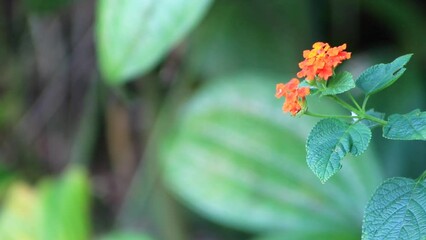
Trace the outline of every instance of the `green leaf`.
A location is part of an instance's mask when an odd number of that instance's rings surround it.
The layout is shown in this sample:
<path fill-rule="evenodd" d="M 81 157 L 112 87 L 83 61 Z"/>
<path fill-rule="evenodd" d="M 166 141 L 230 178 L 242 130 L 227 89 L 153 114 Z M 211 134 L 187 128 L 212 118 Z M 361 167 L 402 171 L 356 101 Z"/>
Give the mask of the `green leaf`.
<path fill-rule="evenodd" d="M 74 1 L 72 0 L 25 0 L 24 2 L 28 9 L 29 9 L 38 13 L 46 13 L 50 12 L 55 11 L 63 7 L 68 5 Z"/>
<path fill-rule="evenodd" d="M 366 111 L 366 115 L 367 114 L 371 116 L 375 117 L 379 119 L 384 120 L 385 116 L 385 113 L 377 112 L 373 109 L 370 109 Z M 370 129 L 374 128 L 378 126 L 380 126 L 380 124 L 376 122 L 366 119 L 362 119 L 364 120 L 359 121 L 369 127 Z"/>
<path fill-rule="evenodd" d="M 330 240 L 359 240 L 360 238 L 360 234 L 358 233 L 345 232 L 327 233 L 314 233 L 305 232 L 294 234 L 290 232 L 286 231 L 280 232 L 282 233 L 269 234 L 253 239 L 254 240 L 284 240 L 282 239 L 289 240 L 299 240 L 316 239 L 321 240 L 319 239 Z"/>
<path fill-rule="evenodd" d="M 386 64 L 380 64 L 372 66 L 365 70 L 356 81 L 356 86 L 360 88 L 364 91 L 366 95 L 370 95 L 378 92 L 388 87 L 392 84 L 404 73 L 406 69 L 404 67 L 411 58 L 413 54 L 408 54 L 396 58 L 393 62 Z"/>
<path fill-rule="evenodd" d="M 41 239 L 59 239 L 64 240 L 85 239 L 89 239 L 91 226 L 89 217 L 90 213 L 89 202 L 89 183 L 85 172 L 81 169 L 70 169 L 63 175 L 61 179 L 54 181 L 50 179 L 44 180 L 39 186 L 39 194 L 41 207 L 43 213 L 40 220 Z"/>
<path fill-rule="evenodd" d="M 417 109 L 409 113 L 403 115 L 399 114 L 394 114 L 388 117 L 388 122 L 383 128 L 383 136 L 386 138 L 396 140 L 426 140 L 426 112 L 422 112 L 418 109 Z"/>
<path fill-rule="evenodd" d="M 215 222 L 231 227 L 251 232 L 287 231 L 296 234 L 306 232 L 311 234 L 320 232 L 331 233 L 346 231 L 350 233 L 359 232 L 362 216 L 366 201 L 380 181 L 381 177 L 373 157 L 368 154 L 370 161 L 352 161 L 345 165 L 343 172 L 331 180 L 327 186 L 322 185 L 305 165 L 305 140 L 315 122 L 313 118 L 295 118 L 283 113 L 281 109 L 283 101 L 274 97 L 276 79 L 283 79 L 283 76 L 267 75 L 255 73 L 245 73 L 211 80 L 195 94 L 184 108 L 179 110 L 179 117 L 177 121 L 167 119 L 176 125 L 168 131 L 169 136 L 160 140 L 161 145 L 157 152 L 163 161 L 165 182 L 170 190 L 188 207 L 197 213 Z M 326 102 L 322 101 L 321 107 L 325 110 L 334 110 Z M 320 98 L 311 98 L 314 102 Z"/>
<path fill-rule="evenodd" d="M 2 201 L 2 207 L 0 217 L 0 239 L 12 240 L 31 239 L 39 239 L 36 234 L 36 226 L 38 223 L 36 215 L 38 210 L 39 200 L 35 192 L 31 187 L 24 183 L 17 181 L 10 186 L 5 197 L 4 201 Z"/>
<path fill-rule="evenodd" d="M 63 240 L 90 239 L 89 198 L 89 189 L 87 177 L 83 171 L 79 169 L 71 169 L 60 179 L 55 180 L 49 179 L 45 179 L 39 184 L 37 188 L 32 188 L 28 184 L 17 182 L 11 186 L 5 198 L 3 209 L 0 215 L 0 239 L 15 240 L 25 239 L 44 240 Z"/>
<path fill-rule="evenodd" d="M 350 90 L 351 89 L 355 88 L 355 84 L 351 73 L 350 73 L 346 71 L 335 74 L 332 78 L 328 80 L 327 84 L 328 84 L 326 89 L 320 94 L 325 95 L 334 95 L 343 93 Z"/>
<path fill-rule="evenodd" d="M 96 27 L 98 50 L 98 54 L 101 72 L 106 81 L 112 84 L 120 84 L 146 72 L 154 67 L 168 51 L 182 39 L 198 22 L 203 16 L 212 0 L 147 0 L 143 1 L 137 0 L 120 1 L 116 0 L 99 0 L 97 7 L 97 16 Z"/>
<path fill-rule="evenodd" d="M 381 184 L 372 197 L 367 206 L 365 212 L 362 230 L 362 238 L 366 240 L 393 239 L 410 240 L 417 239 L 421 239 L 426 236 L 426 182 L 423 180 L 417 182 L 409 178 L 396 177 L 388 180 Z"/>
<path fill-rule="evenodd" d="M 110 234 L 101 238 L 101 240 L 151 240 L 151 238 L 146 235 L 137 233 L 125 232 L 113 232 L 115 233 L 110 233 Z"/>
<path fill-rule="evenodd" d="M 324 183 L 333 175 L 341 169 L 341 165 L 340 161 L 349 153 L 357 156 L 364 152 L 367 148 L 371 137 L 371 131 L 367 126 L 361 123 L 351 124 L 335 118 L 328 118 L 320 121 L 314 127 L 309 135 L 306 146 L 307 150 L 307 161 L 308 165 L 318 178 Z"/>

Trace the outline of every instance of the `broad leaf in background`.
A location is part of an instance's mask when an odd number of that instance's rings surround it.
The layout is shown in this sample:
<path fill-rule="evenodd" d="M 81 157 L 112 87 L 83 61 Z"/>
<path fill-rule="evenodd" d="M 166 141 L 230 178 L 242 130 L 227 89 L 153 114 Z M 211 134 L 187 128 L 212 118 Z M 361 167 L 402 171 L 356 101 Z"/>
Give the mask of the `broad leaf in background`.
<path fill-rule="evenodd" d="M 40 207 L 44 210 L 41 221 L 39 221 L 41 230 L 41 239 L 63 240 L 90 239 L 90 230 L 91 228 L 89 214 L 90 214 L 89 201 L 89 183 L 87 177 L 84 172 L 78 169 L 71 169 L 58 181 L 53 181 L 49 179 L 42 182 L 39 186 Z"/>
<path fill-rule="evenodd" d="M 370 95 L 380 91 L 394 83 L 398 78 L 402 76 L 406 69 L 404 67 L 412 57 L 412 54 L 407 54 L 397 58 L 393 62 L 386 64 L 381 63 L 370 67 L 361 73 L 360 77 L 356 80 L 356 86 L 360 88 L 364 91 L 366 95 Z"/>
<path fill-rule="evenodd" d="M 16 182 L 11 185 L 4 200 L 0 217 L 0 239 L 5 240 L 37 239 L 41 239 L 37 237 L 37 220 L 36 216 L 39 204 L 39 199 L 34 189 L 21 182 Z"/>
<path fill-rule="evenodd" d="M 59 181 L 45 180 L 35 189 L 23 183 L 17 182 L 11 186 L 6 197 L 0 217 L 0 239 L 5 240 L 20 240 L 24 239 L 39 240 L 84 240 L 90 238 L 89 205 L 89 193 L 87 176 L 79 170 L 75 169 L 66 173 Z"/>
<path fill-rule="evenodd" d="M 0 201 L 2 200 L 4 195 L 8 188 L 17 178 L 16 174 L 12 173 L 11 171 L 1 164 L 0 165 Z M 1 163 L 3 159 L 2 159 L 0 155 L 0 161 Z"/>
<path fill-rule="evenodd" d="M 97 17 L 96 26 L 98 53 L 101 72 L 106 81 L 112 84 L 120 84 L 144 73 L 149 70 L 198 23 L 210 5 L 211 0 L 129 0 L 125 1 L 117 0 L 99 0 L 97 7 Z"/>
<path fill-rule="evenodd" d="M 355 82 L 354 82 L 352 74 L 346 71 L 335 74 L 332 78 L 327 81 L 327 88 L 320 94 L 325 95 L 334 95 L 343 93 L 350 90 L 350 89 L 355 88 Z"/>
<path fill-rule="evenodd" d="M 403 115 L 399 114 L 394 114 L 388 117 L 388 122 L 383 128 L 383 136 L 386 138 L 396 140 L 426 140 L 426 112 L 422 112 L 418 109 L 417 109 L 409 113 Z"/>
<path fill-rule="evenodd" d="M 70 3 L 74 0 L 25 0 L 24 2 L 28 9 L 40 13 L 44 13 L 53 12 L 58 9 L 67 5 L 72 4 Z"/>
<path fill-rule="evenodd" d="M 101 238 L 101 240 L 151 240 L 151 238 L 146 235 L 137 233 L 125 232 L 115 232 Z"/>
<path fill-rule="evenodd" d="M 361 238 L 356 234 L 348 232 L 343 232 L 315 234 L 306 233 L 298 234 L 289 234 L 285 232 L 281 232 L 283 233 L 270 234 L 252 239 L 255 240 L 284 240 L 282 239 L 289 240 L 343 240 L 341 239 L 348 240 L 358 240 Z"/>
<path fill-rule="evenodd" d="M 362 154 L 368 147 L 371 136 L 371 131 L 367 126 L 361 123 L 351 124 L 339 119 L 332 118 L 328 118 L 322 120 L 315 125 L 308 137 L 306 146 L 307 152 L 307 163 L 310 168 L 320 180 L 324 183 L 332 176 L 341 169 L 341 160 L 349 153 L 355 156 Z"/>
<path fill-rule="evenodd" d="M 369 161 L 351 161 L 346 164 L 342 174 L 335 177 L 326 186 L 322 185 L 306 166 L 304 145 L 306 137 L 316 120 L 312 118 L 293 118 L 281 112 L 281 103 L 274 96 L 275 83 L 282 77 L 246 73 L 214 80 L 198 91 L 181 113 L 174 130 L 160 148 L 159 153 L 164 161 L 164 174 L 167 185 L 185 204 L 198 213 L 213 221 L 236 228 L 258 233 L 284 231 L 288 234 L 332 233 L 346 231 L 359 237 L 362 215 L 366 201 L 380 181 L 381 176 L 372 153 L 366 153 L 365 157 Z M 327 104 L 320 104 L 324 108 L 328 108 Z"/>
<path fill-rule="evenodd" d="M 184 60 L 190 72 L 207 80 L 214 80 L 216 77 L 243 71 L 265 71 L 285 74 L 295 71 L 294 66 L 295 59 L 300 59 L 302 49 L 311 44 L 311 39 L 307 37 L 299 37 L 295 38 L 292 36 L 309 36 L 315 29 L 306 16 L 299 14 L 310 7 L 309 1 L 270 1 L 266 4 L 262 1 L 232 0 L 216 0 L 205 18 L 188 39 L 188 50 Z"/>
<path fill-rule="evenodd" d="M 362 238 L 366 240 L 397 239 L 405 240 L 424 239 L 426 236 L 426 182 L 423 178 L 417 181 L 407 178 L 397 177 L 385 181 L 376 191 L 367 205 L 363 223 Z"/>

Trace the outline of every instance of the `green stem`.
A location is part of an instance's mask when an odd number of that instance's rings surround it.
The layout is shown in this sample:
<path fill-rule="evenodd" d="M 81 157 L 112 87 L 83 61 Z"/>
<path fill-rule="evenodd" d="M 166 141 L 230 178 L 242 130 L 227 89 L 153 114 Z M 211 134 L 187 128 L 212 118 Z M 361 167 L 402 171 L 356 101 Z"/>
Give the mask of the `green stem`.
<path fill-rule="evenodd" d="M 358 116 L 341 115 L 326 115 L 315 113 L 311 113 L 313 112 L 306 111 L 304 114 L 308 116 L 314 117 L 325 118 L 359 118 L 359 119 L 362 117 Z"/>
<path fill-rule="evenodd" d="M 380 119 L 364 113 L 362 116 L 362 118 L 364 118 L 378 123 L 382 125 L 386 125 L 387 123 L 387 121 Z"/>
<path fill-rule="evenodd" d="M 362 106 L 362 110 L 365 111 L 366 105 L 370 96 L 371 95 L 367 95 L 364 100 Z"/>
<path fill-rule="evenodd" d="M 418 183 L 419 182 L 420 182 L 426 179 L 426 170 L 421 174 L 423 175 L 421 175 L 416 179 Z"/>
<path fill-rule="evenodd" d="M 357 115 L 363 115 L 358 113 L 360 113 L 357 109 L 350 105 L 346 102 L 334 95 L 329 96 L 333 99 L 343 107 L 355 113 L 357 113 Z"/>
<path fill-rule="evenodd" d="M 355 105 L 358 109 L 358 110 L 362 111 L 362 109 L 355 99 L 351 93 L 347 94 L 349 95 L 349 97 L 351 100 Z"/>
<path fill-rule="evenodd" d="M 382 125 L 388 124 L 387 123 L 387 121 L 374 117 L 370 115 L 366 114 L 364 110 L 359 111 L 359 110 L 350 105 L 346 102 L 336 96 L 332 95 L 330 97 L 332 98 L 338 103 L 345 108 L 354 113 L 361 118 L 370 120 L 378 123 Z"/>

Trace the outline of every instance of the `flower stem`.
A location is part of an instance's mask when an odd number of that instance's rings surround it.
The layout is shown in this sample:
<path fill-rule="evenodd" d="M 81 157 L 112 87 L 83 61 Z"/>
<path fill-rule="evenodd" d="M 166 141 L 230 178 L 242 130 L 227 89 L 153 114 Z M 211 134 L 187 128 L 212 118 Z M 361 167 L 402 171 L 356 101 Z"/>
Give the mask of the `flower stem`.
<path fill-rule="evenodd" d="M 367 119 L 378 123 L 382 125 L 383 125 L 387 124 L 387 121 L 383 120 L 367 114 L 365 112 L 363 109 L 359 110 L 349 104 L 336 96 L 333 95 L 329 96 L 342 106 L 350 111 L 354 113 L 362 119 Z M 364 103 L 366 102 L 364 99 Z"/>
<path fill-rule="evenodd" d="M 307 111 L 303 114 L 313 117 L 326 118 L 362 118 L 358 116 L 341 115 L 326 115 L 322 114 L 314 113 Z"/>

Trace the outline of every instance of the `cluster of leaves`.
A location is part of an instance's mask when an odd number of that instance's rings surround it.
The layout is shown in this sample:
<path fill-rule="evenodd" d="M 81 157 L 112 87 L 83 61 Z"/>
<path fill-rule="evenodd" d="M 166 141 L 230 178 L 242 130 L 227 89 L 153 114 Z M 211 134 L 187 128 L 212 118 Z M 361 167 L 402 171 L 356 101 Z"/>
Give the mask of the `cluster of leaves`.
<path fill-rule="evenodd" d="M 360 155 L 367 149 L 372 135 L 371 129 L 377 126 L 382 126 L 383 137 L 395 140 L 426 140 L 426 112 L 422 112 L 418 109 L 406 114 L 392 114 L 385 121 L 385 113 L 376 112 L 372 109 L 366 111 L 366 105 L 370 96 L 383 90 L 393 84 L 406 70 L 405 66 L 413 54 L 407 54 L 396 59 L 390 63 L 375 65 L 367 69 L 354 81 L 351 74 L 347 72 L 339 73 L 332 77 L 329 82 L 316 84 L 313 88 L 316 94 L 329 97 L 351 112 L 352 116 L 326 116 L 305 112 L 308 115 L 326 118 L 317 123 L 310 133 L 306 145 L 308 166 L 323 183 L 336 173 L 342 168 L 341 160 L 348 154 L 356 156 Z M 419 179 L 415 180 L 404 178 L 389 179 L 378 188 L 367 206 L 364 217 L 363 234 L 363 239 L 419 239 L 426 236 L 426 204 L 425 173 Z M 349 92 L 349 97 L 352 101 L 353 106 L 335 95 L 347 92 L 356 87 L 360 88 L 365 94 L 362 104 L 358 104 Z"/>
<path fill-rule="evenodd" d="M 331 116 L 320 121 L 313 129 L 307 140 L 307 161 L 309 166 L 322 182 L 326 181 L 337 172 L 341 169 L 341 160 L 349 153 L 356 156 L 362 154 L 367 148 L 371 138 L 371 128 L 381 125 L 383 128 L 383 136 L 388 139 L 405 140 L 426 140 L 426 113 L 418 110 L 405 114 L 396 114 L 390 115 L 386 121 L 384 120 L 385 114 L 377 112 L 372 109 L 366 111 L 366 105 L 370 96 L 388 87 L 398 79 L 405 71 L 404 65 L 409 61 L 412 55 L 408 54 L 400 57 L 387 64 L 381 64 L 375 65 L 365 70 L 356 81 L 353 80 L 352 75 L 348 72 L 339 73 L 329 80 L 328 85 L 324 88 L 316 88 L 316 93 L 330 97 L 352 112 L 351 121 L 344 121 L 339 118 Z M 362 106 L 354 101 L 355 106 L 352 106 L 334 95 L 347 92 L 356 87 L 360 88 L 365 94 Z"/>

